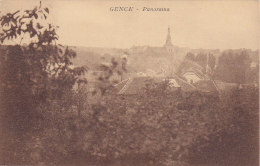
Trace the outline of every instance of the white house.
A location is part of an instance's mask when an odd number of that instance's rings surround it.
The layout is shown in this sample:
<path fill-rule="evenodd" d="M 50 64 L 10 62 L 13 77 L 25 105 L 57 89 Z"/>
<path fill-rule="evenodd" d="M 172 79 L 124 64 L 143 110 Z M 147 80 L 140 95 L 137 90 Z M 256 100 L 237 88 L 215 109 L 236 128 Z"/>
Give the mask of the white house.
<path fill-rule="evenodd" d="M 187 82 L 191 83 L 195 83 L 201 80 L 203 80 L 203 76 L 194 71 L 187 71 L 182 74 L 182 75 L 187 81 Z"/>
<path fill-rule="evenodd" d="M 169 86 L 172 87 L 176 88 L 180 88 L 180 85 L 177 83 L 176 79 L 169 79 Z"/>

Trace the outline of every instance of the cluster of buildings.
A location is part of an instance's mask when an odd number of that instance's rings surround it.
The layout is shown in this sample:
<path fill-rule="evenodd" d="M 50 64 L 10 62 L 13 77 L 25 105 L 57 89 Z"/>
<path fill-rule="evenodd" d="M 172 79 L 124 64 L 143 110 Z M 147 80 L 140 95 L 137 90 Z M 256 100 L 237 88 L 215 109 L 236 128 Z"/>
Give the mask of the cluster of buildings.
<path fill-rule="evenodd" d="M 171 88 L 176 89 L 180 89 L 183 91 L 192 91 L 199 90 L 205 92 L 217 92 L 218 90 L 217 84 L 207 75 L 211 72 L 208 64 L 206 68 L 206 72 L 207 73 L 203 72 L 203 67 L 192 61 L 185 59 L 181 61 L 176 53 L 171 38 L 170 28 L 168 28 L 168 31 L 165 44 L 161 47 L 148 47 L 150 46 L 142 47 L 134 47 L 132 50 L 134 51 L 130 54 L 134 54 L 140 52 L 137 57 L 143 56 L 147 57 L 153 60 L 162 61 L 161 64 L 158 63 L 156 67 L 162 71 L 160 72 L 154 70 L 154 74 L 150 74 L 149 70 L 146 70 L 146 72 L 139 72 L 134 76 L 129 77 L 116 85 L 115 86 L 117 90 L 118 94 L 135 94 L 142 91 L 146 85 L 149 80 L 153 80 L 156 82 L 158 82 L 167 80 Z M 177 72 L 179 67 L 183 67 L 182 68 L 181 72 Z M 160 65 L 165 65 L 163 70 L 162 67 Z M 154 62 L 151 66 L 156 65 Z M 141 62 L 144 63 L 150 63 L 148 62 Z M 135 61 L 134 63 L 139 63 Z"/>
<path fill-rule="evenodd" d="M 148 82 L 155 82 L 157 83 L 167 81 L 170 89 L 178 89 L 184 92 L 198 91 L 208 93 L 218 93 L 223 90 L 238 88 L 241 86 L 236 83 L 228 83 L 212 79 L 212 70 L 217 70 L 220 53 L 220 50 L 215 50 L 197 49 L 191 50 L 174 46 L 172 41 L 171 31 L 169 27 L 168 30 L 165 43 L 161 47 L 143 46 L 133 46 L 132 48 L 124 50 L 105 50 L 101 49 L 95 50 L 88 50 L 91 52 L 101 52 L 100 55 L 111 51 L 111 55 L 115 56 L 120 59 L 124 58 L 127 59 L 127 72 L 120 76 L 116 75 L 113 79 L 121 81 L 113 86 L 116 91 L 116 93 L 122 95 L 133 95 L 142 92 L 146 87 Z M 88 80 L 88 87 L 93 89 L 100 84 L 95 77 L 103 73 L 100 69 L 94 67 L 93 72 L 89 71 L 87 76 Z M 206 54 L 206 61 L 201 65 L 197 62 L 189 58 L 185 58 L 188 52 L 193 52 L 195 56 L 200 54 L 201 52 Z M 209 65 L 209 52 L 214 54 L 215 60 L 214 64 Z M 256 64 L 252 63 L 250 67 L 252 68 L 256 67 Z M 105 66 L 109 66 L 109 61 Z M 127 54 L 122 55 L 123 52 Z"/>

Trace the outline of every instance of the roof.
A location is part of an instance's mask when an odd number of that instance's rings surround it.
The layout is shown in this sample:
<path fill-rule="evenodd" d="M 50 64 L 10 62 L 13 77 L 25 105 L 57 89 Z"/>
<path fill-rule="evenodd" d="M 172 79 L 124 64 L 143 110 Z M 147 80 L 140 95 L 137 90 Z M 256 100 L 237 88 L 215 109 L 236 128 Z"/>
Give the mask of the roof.
<path fill-rule="evenodd" d="M 195 62 L 187 59 L 185 59 L 181 64 L 179 68 L 179 69 L 178 73 L 181 74 L 182 74 L 186 71 L 193 70 L 191 71 L 196 71 L 196 72 L 204 74 L 201 72 L 203 69 L 204 68 Z"/>
<path fill-rule="evenodd" d="M 127 95 L 133 94 L 137 94 L 143 91 L 147 84 L 151 82 L 151 81 L 158 82 L 162 82 L 167 79 L 160 77 L 152 77 L 144 76 L 140 76 L 138 77 L 130 78 L 123 81 L 115 85 L 116 92 L 119 94 L 129 94 Z M 181 88 L 184 92 L 189 92 L 198 90 L 197 89 L 195 86 L 189 83 L 176 75 L 171 78 L 167 78 L 169 81 L 171 87 Z"/>
<path fill-rule="evenodd" d="M 183 79 L 179 77 L 176 75 L 174 77 L 176 81 L 183 91 L 188 92 L 197 90 L 196 89 L 196 87 L 192 85 Z"/>
<path fill-rule="evenodd" d="M 193 73 L 198 76 L 198 77 L 202 79 L 206 77 L 205 76 L 203 73 L 196 69 L 190 69 L 188 70 L 183 72 L 182 75 L 184 75 L 188 73 Z"/>
<path fill-rule="evenodd" d="M 218 89 L 215 83 L 211 80 L 199 80 L 196 84 L 197 89 L 203 92 L 217 92 L 218 90 Z"/>
<path fill-rule="evenodd" d="M 124 80 L 115 85 L 117 91 L 121 90 L 125 85 L 129 79 L 125 79 L 127 80 Z"/>
<path fill-rule="evenodd" d="M 162 82 L 166 79 L 162 77 L 157 77 L 139 76 L 141 77 L 136 77 L 125 80 L 115 85 L 115 88 L 118 94 L 137 94 L 143 91 L 147 84 L 152 81 L 157 82 Z M 168 78 L 171 87 L 179 87 L 184 91 L 192 91 L 196 90 L 196 87 L 195 87 L 184 80 L 176 76 L 173 78 Z"/>
<path fill-rule="evenodd" d="M 125 80 L 116 85 L 115 84 L 116 91 L 117 89 L 118 94 L 137 94 L 144 90 L 145 86 L 146 88 L 147 83 L 151 81 L 151 80 L 156 81 L 158 81 L 158 78 L 154 78 L 146 76 L 139 76 L 141 77 L 136 77 Z"/>
<path fill-rule="evenodd" d="M 229 83 L 218 80 L 215 80 L 215 83 L 218 89 L 221 90 L 230 90 L 238 88 L 238 84 L 236 83 Z"/>
<path fill-rule="evenodd" d="M 181 87 L 177 82 L 176 79 L 169 79 L 169 86 L 172 87 L 178 87 L 176 88 Z"/>

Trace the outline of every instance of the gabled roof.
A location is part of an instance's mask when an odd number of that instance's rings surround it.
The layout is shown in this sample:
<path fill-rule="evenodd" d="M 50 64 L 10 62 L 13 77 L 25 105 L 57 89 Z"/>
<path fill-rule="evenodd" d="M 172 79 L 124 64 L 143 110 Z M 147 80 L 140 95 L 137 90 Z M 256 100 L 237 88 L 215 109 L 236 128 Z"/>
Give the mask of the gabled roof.
<path fill-rule="evenodd" d="M 199 78 L 204 79 L 206 77 L 203 73 L 196 69 L 191 69 L 184 71 L 182 74 L 183 76 L 188 73 L 193 73 L 199 77 Z"/>

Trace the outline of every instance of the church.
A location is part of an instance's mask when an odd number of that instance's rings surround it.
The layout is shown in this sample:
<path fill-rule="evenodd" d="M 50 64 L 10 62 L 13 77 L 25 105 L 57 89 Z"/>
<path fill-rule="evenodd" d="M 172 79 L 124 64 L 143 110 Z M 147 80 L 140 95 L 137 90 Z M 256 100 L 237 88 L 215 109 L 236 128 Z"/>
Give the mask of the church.
<path fill-rule="evenodd" d="M 130 62 L 130 67 L 132 65 L 138 72 L 142 72 L 147 74 L 150 76 L 170 76 L 174 73 L 175 73 L 180 63 L 180 61 L 177 56 L 175 51 L 175 47 L 172 43 L 171 29 L 168 26 L 165 43 L 161 44 L 163 45 L 158 47 L 146 46 L 133 46 L 129 51 L 130 56 L 128 57 L 131 57 Z M 149 71 L 153 71 L 154 75 L 150 75 L 151 72 L 147 72 Z M 131 61 L 132 58 L 132 63 Z"/>
<path fill-rule="evenodd" d="M 168 29 L 168 30 L 165 44 L 163 46 L 159 47 L 143 46 L 134 46 L 130 49 L 131 53 L 144 53 L 142 54 L 152 56 L 155 55 L 159 56 L 167 55 L 171 54 L 172 56 L 174 53 L 174 47 L 172 43 L 171 35 L 171 31 L 169 26 Z"/>

